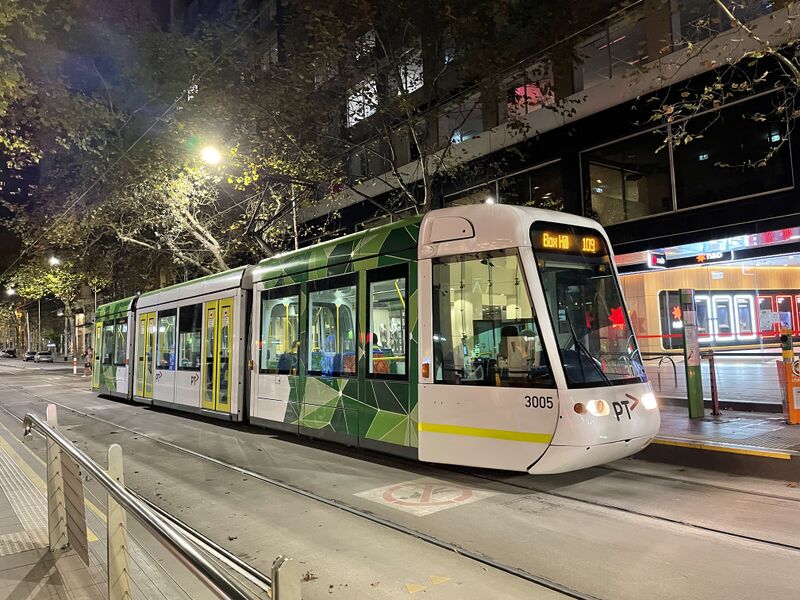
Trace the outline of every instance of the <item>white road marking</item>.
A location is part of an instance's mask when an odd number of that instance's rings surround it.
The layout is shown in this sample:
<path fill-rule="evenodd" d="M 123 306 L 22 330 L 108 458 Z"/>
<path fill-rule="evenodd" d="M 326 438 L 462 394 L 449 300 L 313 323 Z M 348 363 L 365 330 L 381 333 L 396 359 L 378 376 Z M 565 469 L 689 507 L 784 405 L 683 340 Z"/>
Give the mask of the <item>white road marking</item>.
<path fill-rule="evenodd" d="M 447 509 L 482 500 L 496 494 L 496 492 L 466 487 L 439 480 L 427 478 L 393 484 L 354 494 L 356 496 L 418 516 L 424 516 Z"/>

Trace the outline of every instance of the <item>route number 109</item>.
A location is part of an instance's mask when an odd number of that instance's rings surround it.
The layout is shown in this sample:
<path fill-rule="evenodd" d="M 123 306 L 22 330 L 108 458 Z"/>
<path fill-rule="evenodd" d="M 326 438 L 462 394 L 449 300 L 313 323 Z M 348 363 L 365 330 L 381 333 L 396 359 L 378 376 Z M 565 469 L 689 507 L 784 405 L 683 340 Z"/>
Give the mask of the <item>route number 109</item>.
<path fill-rule="evenodd" d="M 525 401 L 525 406 L 531 408 L 539 408 L 552 409 L 554 404 L 553 403 L 553 398 L 550 396 L 531 396 L 527 395 L 524 397 Z"/>

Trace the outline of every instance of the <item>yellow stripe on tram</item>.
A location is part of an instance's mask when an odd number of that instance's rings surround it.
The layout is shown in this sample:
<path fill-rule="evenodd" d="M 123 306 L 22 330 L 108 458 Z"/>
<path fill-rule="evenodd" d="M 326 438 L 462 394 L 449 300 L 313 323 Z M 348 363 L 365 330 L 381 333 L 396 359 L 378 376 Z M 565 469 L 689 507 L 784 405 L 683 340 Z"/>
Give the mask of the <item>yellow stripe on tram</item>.
<path fill-rule="evenodd" d="M 550 443 L 552 439 L 552 434 L 523 432 L 484 428 L 444 424 L 428 423 L 418 422 L 418 430 L 421 432 L 426 432 L 486 438 L 530 443 L 545 444 Z"/>

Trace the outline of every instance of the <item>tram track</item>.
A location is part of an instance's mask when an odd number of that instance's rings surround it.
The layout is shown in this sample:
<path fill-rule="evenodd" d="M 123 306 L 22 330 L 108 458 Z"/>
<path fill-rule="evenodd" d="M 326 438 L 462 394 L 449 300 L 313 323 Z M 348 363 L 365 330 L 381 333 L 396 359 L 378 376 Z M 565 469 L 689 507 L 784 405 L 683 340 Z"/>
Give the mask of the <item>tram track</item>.
<path fill-rule="evenodd" d="M 240 466 L 94 415 L 77 408 L 47 398 L 18 386 L 1 383 L 4 387 L 17 390 L 41 402 L 54 404 L 78 416 L 96 421 L 198 459 L 233 471 L 291 493 L 301 496 L 420 540 L 427 543 L 453 552 L 484 565 L 562 594 L 570 598 L 598 600 L 595 596 L 583 593 L 546 578 L 517 567 L 497 561 L 479 552 L 393 521 L 334 498 L 327 497 L 247 468 Z M 438 470 L 474 478 L 504 486 L 562 500 L 687 528 L 745 542 L 760 544 L 793 552 L 800 552 L 800 546 L 647 512 L 606 502 L 599 501 L 489 476 L 473 471 L 439 465 L 431 465 Z M 603 466 L 598 468 L 613 472 L 678 482 L 684 484 L 718 489 L 729 492 L 778 500 L 800 502 L 800 499 L 726 486 L 693 481 L 681 478 L 656 475 Z M 21 421 L 22 417 L 0 404 L 4 412 Z M 390 461 L 407 462 L 402 459 L 387 457 Z"/>
<path fill-rule="evenodd" d="M 461 556 L 485 566 L 518 578 L 576 600 L 602 600 L 596 596 L 575 590 L 548 578 L 540 576 L 518 567 L 497 561 L 482 553 L 409 527 L 333 498 L 329 498 L 305 489 L 251 470 L 167 441 L 96 416 L 70 406 L 39 395 L 19 387 L 1 383 L 6 388 L 14 389 L 42 402 L 55 405 L 79 416 L 96 421 L 198 459 L 233 471 L 242 475 L 363 519 L 445 550 L 451 551 Z M 1 404 L 0 409 L 21 423 L 24 418 Z"/>

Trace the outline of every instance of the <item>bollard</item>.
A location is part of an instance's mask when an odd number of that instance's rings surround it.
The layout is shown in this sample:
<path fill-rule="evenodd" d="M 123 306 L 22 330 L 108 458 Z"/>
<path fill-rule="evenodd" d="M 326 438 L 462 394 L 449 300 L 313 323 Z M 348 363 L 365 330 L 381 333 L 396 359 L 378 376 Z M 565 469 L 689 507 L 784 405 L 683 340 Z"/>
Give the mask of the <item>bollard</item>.
<path fill-rule="evenodd" d="M 719 397 L 718 394 L 715 369 L 715 360 L 713 351 L 712 349 L 708 355 L 710 374 L 711 395 L 712 401 L 712 415 L 716 416 L 720 415 Z"/>
<path fill-rule="evenodd" d="M 73 371 L 73 375 L 77 375 L 77 358 L 75 357 L 73 357 L 72 363 Z"/>

